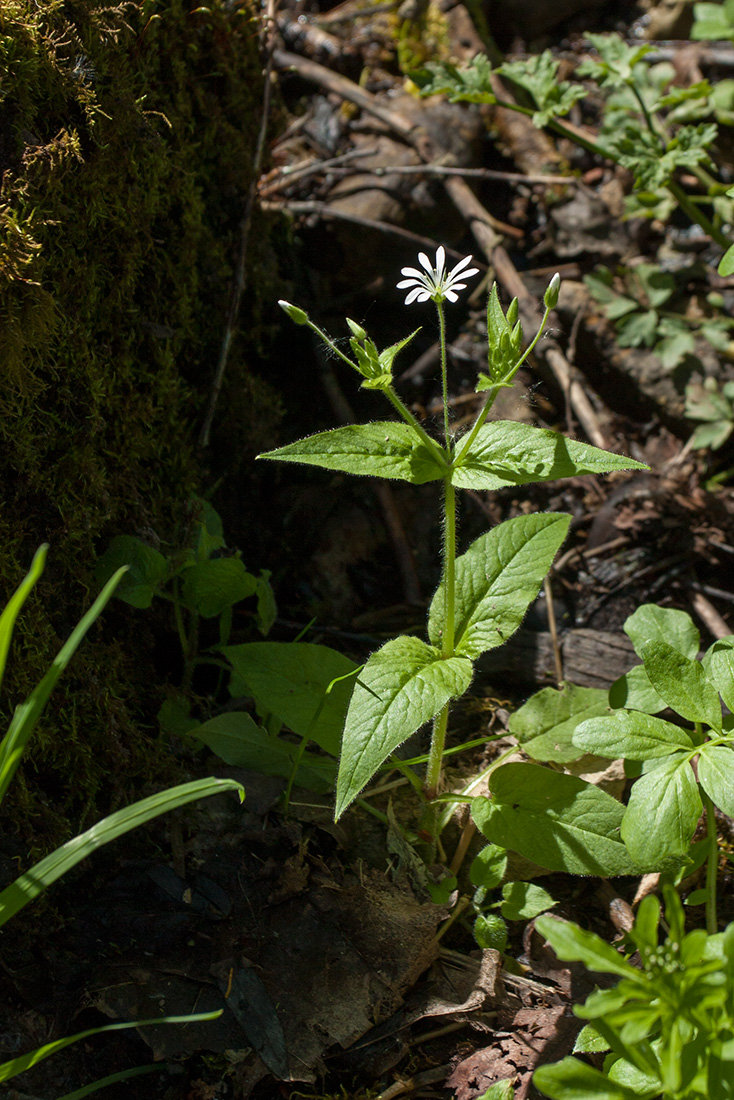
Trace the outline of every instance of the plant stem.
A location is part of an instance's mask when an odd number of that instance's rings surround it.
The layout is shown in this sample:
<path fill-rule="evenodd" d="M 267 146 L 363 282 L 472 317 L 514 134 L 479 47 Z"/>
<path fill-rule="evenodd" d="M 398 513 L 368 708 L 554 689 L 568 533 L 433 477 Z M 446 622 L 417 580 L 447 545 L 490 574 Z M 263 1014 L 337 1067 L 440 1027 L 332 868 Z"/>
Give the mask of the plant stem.
<path fill-rule="evenodd" d="M 711 237 L 715 242 L 725 249 L 729 248 L 732 242 L 723 232 L 716 228 L 710 220 L 688 196 L 678 183 L 671 179 L 667 183 L 667 187 L 675 198 L 681 208 L 693 222 L 701 226 L 705 233 Z"/>
<path fill-rule="evenodd" d="M 444 413 L 444 425 L 445 445 L 448 454 L 451 444 L 449 422 L 448 386 L 447 381 L 447 365 L 444 310 L 442 301 L 437 301 L 436 304 L 439 322 L 439 336 L 441 359 L 441 366 L 442 386 Z"/>
<path fill-rule="evenodd" d="M 706 815 L 706 824 L 709 843 L 706 872 L 706 901 L 705 906 L 707 931 L 711 936 L 718 931 L 716 894 L 717 888 L 718 858 L 718 841 L 714 805 L 709 795 L 701 787 L 701 794 Z"/>
<path fill-rule="evenodd" d="M 417 419 L 410 411 L 391 387 L 387 387 L 383 391 L 393 406 L 406 423 L 414 429 L 428 449 L 446 466 L 447 462 L 447 455 L 443 448 L 427 434 Z"/>

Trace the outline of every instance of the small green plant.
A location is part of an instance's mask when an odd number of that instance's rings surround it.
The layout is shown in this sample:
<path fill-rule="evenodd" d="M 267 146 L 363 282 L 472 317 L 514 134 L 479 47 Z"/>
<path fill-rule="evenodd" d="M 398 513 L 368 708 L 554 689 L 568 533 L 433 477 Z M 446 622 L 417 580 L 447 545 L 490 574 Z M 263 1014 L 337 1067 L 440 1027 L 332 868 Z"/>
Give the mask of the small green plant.
<path fill-rule="evenodd" d="M 446 94 L 451 101 L 494 103 L 529 115 L 538 127 L 547 127 L 590 152 L 627 168 L 634 176 L 635 192 L 627 213 L 668 219 L 676 204 L 725 250 L 732 244 L 721 227 L 732 221 L 731 195 L 726 186 L 711 176 L 712 163 L 709 150 L 717 138 L 717 122 L 695 120 L 717 114 L 714 91 L 706 80 L 684 89 L 673 84 L 674 70 L 650 65 L 646 58 L 653 48 L 645 43 L 629 45 L 617 34 L 586 34 L 597 55 L 578 66 L 578 77 L 591 77 L 606 98 L 600 136 L 563 121 L 574 105 L 589 94 L 585 82 L 558 79 L 559 62 L 549 50 L 539 55 L 502 64 L 494 71 L 511 82 L 534 106 L 527 106 L 499 98 L 491 86 L 492 67 L 487 55 L 479 54 L 463 69 L 436 61 L 410 76 L 423 95 Z M 676 177 L 682 168 L 697 178 L 701 191 L 690 196 Z M 711 207 L 711 217 L 702 208 Z"/>
<path fill-rule="evenodd" d="M 589 1021 L 576 1040 L 575 1053 L 610 1052 L 601 1071 L 573 1056 L 535 1070 L 532 1083 L 552 1100 L 603 1098 L 607 1100 L 730 1100 L 734 1092 L 734 923 L 721 933 L 707 934 L 702 928 L 684 933 L 684 909 L 674 887 L 665 885 L 665 938 L 660 942 L 660 903 L 652 894 L 643 899 L 625 943 L 627 953 L 639 952 L 639 965 L 635 965 L 597 935 L 550 916 L 540 917 L 535 925 L 563 961 L 581 961 L 589 970 L 620 978 L 614 988 L 594 990 L 583 1005 L 573 1008 L 576 1015 Z"/>
<path fill-rule="evenodd" d="M 652 350 L 666 369 L 673 369 L 685 359 L 695 354 L 697 334 L 718 351 L 728 352 L 734 320 L 720 314 L 721 296 L 713 293 L 707 297 L 708 315 L 691 318 L 674 307 L 681 291 L 679 280 L 673 273 L 663 271 L 658 264 L 643 263 L 621 271 L 617 278 L 604 266 L 597 267 L 593 275 L 585 275 L 584 280 L 592 296 L 600 305 L 607 318 L 615 324 L 617 344 L 622 347 L 645 347 Z"/>
<path fill-rule="evenodd" d="M 690 443 L 694 449 L 707 448 L 718 450 L 725 444 L 734 429 L 734 381 L 729 381 L 720 386 L 715 378 L 709 377 L 702 383 L 691 383 L 686 388 L 686 398 L 685 413 L 689 419 L 700 422 L 693 433 Z"/>
<path fill-rule="evenodd" d="M 432 438 L 400 399 L 393 386 L 392 371 L 395 358 L 416 333 L 380 352 L 361 325 L 349 319 L 351 359 L 296 306 L 281 301 L 281 306 L 295 323 L 308 326 L 362 379 L 361 387 L 380 391 L 401 419 L 338 428 L 280 448 L 260 457 L 423 484 L 434 481 L 442 484 L 444 529 L 441 583 L 430 604 L 427 641 L 411 636 L 396 637 L 370 656 L 354 686 L 344 726 L 337 782 L 335 814 L 339 817 L 401 744 L 428 721 L 434 723 L 422 793 L 426 806 L 424 827 L 435 836 L 441 826 L 437 810 L 450 704 L 468 689 L 476 660 L 485 651 L 503 644 L 519 626 L 568 530 L 569 515 L 527 514 L 504 522 L 475 541 L 462 555 L 457 554 L 457 489 L 490 490 L 588 473 L 643 467 L 641 463 L 568 439 L 561 434 L 518 423 L 488 420 L 493 403 L 501 389 L 512 385 L 515 374 L 541 336 L 548 315 L 557 303 L 560 279 L 554 276 L 544 297 L 545 314 L 534 340 L 524 352 L 517 300 L 503 312 L 495 285 L 490 293 L 487 312 L 488 370 L 479 374 L 476 390 L 487 395 L 473 426 L 460 438 L 453 435 L 449 418 L 444 302 L 454 302 L 474 271 L 467 256 L 448 272 L 442 246 L 433 265 L 425 254 L 418 255 L 422 269 L 404 268 L 398 287 L 407 291 L 406 305 L 431 301 L 436 309 L 440 336 L 443 407 L 443 441 Z"/>
<path fill-rule="evenodd" d="M 643 604 L 623 626 L 643 663 L 619 679 L 608 693 L 567 684 L 562 691 L 543 689 L 513 716 L 510 728 L 528 755 L 544 764 L 565 765 L 587 753 L 625 761 L 633 782 L 627 806 L 579 778 L 535 764 L 516 763 L 500 766 L 490 777 L 490 798 L 474 799 L 471 810 L 481 831 L 493 844 L 515 850 L 550 870 L 613 875 L 655 870 L 676 873 L 697 861 L 706 863 L 706 886 L 694 900 L 705 904 L 708 932 L 715 933 L 718 847 L 714 807 L 729 815 L 734 814 L 734 719 L 722 715 L 722 700 L 731 711 L 734 700 L 734 636 L 717 640 L 699 660 L 700 636 L 687 613 Z M 694 846 L 693 837 L 703 812 L 706 820 L 706 838 Z M 667 721 L 657 715 L 670 707 L 683 724 Z"/>
<path fill-rule="evenodd" d="M 327 646 L 304 642 L 251 642 L 230 645 L 234 606 L 250 597 L 255 599 L 254 621 L 260 633 L 267 636 L 276 618 L 275 599 L 266 570 L 255 576 L 247 571 L 238 551 L 232 552 L 226 548 L 221 519 L 209 502 L 196 498 L 192 503 L 188 543 L 166 555 L 129 535 L 116 536 L 97 563 L 97 578 L 104 583 L 122 564 L 128 569 L 114 594 L 135 608 L 148 609 L 155 597 L 171 603 L 185 667 L 181 687 L 170 691 L 157 717 L 166 732 L 206 745 L 227 764 L 287 778 L 286 805 L 294 784 L 322 793 L 333 789 L 342 728 L 357 666 L 346 657 Z M 227 680 L 230 700 L 220 709 L 217 689 L 210 700 L 195 695 L 195 671 L 211 665 Z M 218 620 L 217 640 L 201 649 L 201 620 Z M 205 713 L 203 722 L 192 713 L 194 706 Z M 309 742 L 318 745 L 319 755 L 308 750 Z M 286 727 L 298 740 L 280 735 Z M 246 704 L 255 709 L 256 719 L 246 708 Z"/>
<path fill-rule="evenodd" d="M 136 608 L 147 609 L 156 597 L 172 604 L 184 664 L 183 687 L 190 688 L 196 666 L 209 660 L 199 653 L 200 619 L 218 619 L 219 645 L 226 645 L 230 638 L 234 605 L 251 597 L 256 599 L 255 619 L 261 634 L 268 635 L 276 616 L 275 602 L 267 571 L 255 576 L 246 570 L 239 551 L 229 552 L 224 539 L 221 518 L 208 501 L 196 497 L 192 502 L 187 543 L 166 555 L 132 535 L 115 536 L 96 564 L 96 578 L 103 584 L 123 565 L 127 571 L 118 586 L 116 596 Z"/>
<path fill-rule="evenodd" d="M 162 814 L 198 799 L 230 790 L 244 793 L 240 784 L 232 780 L 208 778 L 179 785 L 137 802 L 108 816 L 85 832 L 68 841 L 22 874 L 0 892 L 0 928 L 50 885 L 102 846 Z M 0 802 L 5 795 L 22 758 L 34 729 L 58 680 L 89 629 L 99 616 L 126 573 L 122 567 L 114 573 L 94 603 L 75 628 L 41 681 L 24 702 L 17 706 L 7 732 L 0 743 Z M 89 1030 L 47 1044 L 35 1050 L 0 1064 L 0 1082 L 4 1082 L 24 1072 L 62 1048 L 99 1032 L 153 1024 L 183 1022 L 213 1018 L 221 1013 L 216 1012 L 109 1025 Z M 0 683 L 3 677 L 16 619 L 43 571 L 48 548 L 45 544 L 36 553 L 31 568 L 0 616 Z M 86 1088 L 85 1095 L 104 1085 L 131 1075 L 132 1071 L 114 1075 Z"/>

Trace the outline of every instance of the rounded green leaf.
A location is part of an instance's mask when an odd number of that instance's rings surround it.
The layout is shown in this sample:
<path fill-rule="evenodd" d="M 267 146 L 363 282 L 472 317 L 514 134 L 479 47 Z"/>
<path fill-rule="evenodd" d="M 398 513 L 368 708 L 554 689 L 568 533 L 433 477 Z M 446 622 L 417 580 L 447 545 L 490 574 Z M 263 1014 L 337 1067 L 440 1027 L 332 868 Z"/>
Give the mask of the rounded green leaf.
<path fill-rule="evenodd" d="M 720 732 L 722 728 L 722 714 L 718 691 L 708 679 L 703 667 L 698 661 L 691 660 L 665 641 L 650 641 L 640 647 L 646 670 L 653 687 L 672 709 L 688 721 L 705 723 Z"/>
<path fill-rule="evenodd" d="M 516 737 L 526 753 L 535 760 L 562 763 L 577 760 L 586 750 L 577 746 L 572 740 L 574 732 L 585 720 L 608 713 L 607 693 L 601 689 L 587 688 L 568 683 L 560 690 L 551 687 L 545 688 L 535 694 L 517 711 L 510 717 L 509 732 Z"/>
<path fill-rule="evenodd" d="M 206 560 L 196 563 L 185 570 L 183 574 L 182 595 L 184 603 L 206 618 L 213 618 L 240 601 L 249 597 L 255 593 L 257 586 L 257 579 L 248 573 L 240 557 L 227 557 Z"/>
<path fill-rule="evenodd" d="M 734 748 L 730 746 L 704 744 L 701 748 L 698 763 L 698 775 L 701 785 L 717 807 L 730 817 L 734 817 Z"/>
<path fill-rule="evenodd" d="M 613 759 L 643 760 L 666 756 L 678 750 L 693 749 L 693 743 L 688 733 L 679 727 L 660 719 L 640 712 L 621 710 L 607 716 L 595 717 L 581 723 L 573 735 L 573 743 L 585 751 Z"/>
<path fill-rule="evenodd" d="M 639 865 L 651 870 L 661 870 L 671 858 L 679 858 L 687 855 L 694 832 L 703 808 L 696 780 L 687 755 L 677 753 L 661 760 L 652 768 L 634 782 L 622 823 L 622 837 L 632 857 Z"/>
<path fill-rule="evenodd" d="M 704 656 L 702 663 L 710 679 L 719 692 L 725 704 L 730 711 L 734 712 L 734 635 L 717 640 L 710 648 Z"/>
<path fill-rule="evenodd" d="M 620 828 L 625 808 L 618 801 L 598 788 L 575 777 L 532 764 L 510 763 L 502 766 L 490 778 L 490 798 L 475 798 L 472 804 L 472 816 L 483 835 L 494 843 L 517 852 L 547 869 L 578 874 L 609 876 L 639 873 L 640 868 L 631 858 L 620 838 Z"/>
<path fill-rule="evenodd" d="M 95 568 L 95 577 L 99 583 L 106 583 L 120 567 L 127 566 L 128 570 L 116 590 L 116 596 L 133 606 L 140 609 L 148 608 L 151 604 L 157 588 L 165 583 L 169 574 L 169 566 L 167 560 L 155 549 L 146 545 L 133 536 L 121 535 L 113 538 L 108 548 L 98 561 Z"/>
<path fill-rule="evenodd" d="M 642 656 L 641 649 L 647 642 L 658 641 L 664 642 L 691 659 L 696 658 L 700 645 L 700 633 L 688 614 L 680 610 L 665 608 L 652 604 L 646 604 L 640 606 L 625 622 L 623 628 L 631 640 L 638 655 Z"/>

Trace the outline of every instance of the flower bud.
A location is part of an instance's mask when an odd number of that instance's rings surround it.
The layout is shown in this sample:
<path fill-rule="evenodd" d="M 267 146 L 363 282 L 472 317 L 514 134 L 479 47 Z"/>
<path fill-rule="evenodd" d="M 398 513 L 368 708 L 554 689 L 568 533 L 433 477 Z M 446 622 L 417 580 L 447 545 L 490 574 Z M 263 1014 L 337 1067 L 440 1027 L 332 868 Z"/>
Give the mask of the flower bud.
<path fill-rule="evenodd" d="M 506 313 L 506 318 L 509 325 L 512 326 L 517 322 L 519 310 L 518 298 L 514 298 L 511 302 Z"/>
<path fill-rule="evenodd" d="M 367 339 L 367 334 L 364 328 L 349 318 L 345 319 L 354 337 L 358 340 L 363 341 Z"/>
<path fill-rule="evenodd" d="M 278 304 L 294 323 L 298 325 L 305 325 L 309 323 L 309 319 L 307 313 L 298 307 L 284 300 L 279 300 Z"/>
<path fill-rule="evenodd" d="M 544 302 L 546 309 L 551 310 L 555 308 L 558 302 L 561 282 L 560 274 L 556 273 L 552 278 L 544 296 Z"/>

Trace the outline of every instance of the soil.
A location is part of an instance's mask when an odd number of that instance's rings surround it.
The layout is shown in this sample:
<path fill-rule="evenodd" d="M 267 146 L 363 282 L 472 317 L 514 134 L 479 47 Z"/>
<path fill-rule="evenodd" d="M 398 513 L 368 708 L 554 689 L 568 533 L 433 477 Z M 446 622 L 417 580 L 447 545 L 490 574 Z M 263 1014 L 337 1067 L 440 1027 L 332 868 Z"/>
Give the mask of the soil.
<path fill-rule="evenodd" d="M 731 440 L 716 451 L 691 448 L 684 386 L 707 375 L 728 380 L 731 356 L 705 348 L 670 370 L 647 348 L 624 347 L 583 279 L 602 263 L 617 274 L 639 262 L 688 264 L 684 294 L 701 304 L 711 292 L 734 305 L 734 282 L 715 275 L 721 251 L 710 239 L 686 235 L 685 221 L 622 220 L 630 175 L 498 111 L 412 97 L 396 65 L 396 8 L 293 3 L 281 7 L 272 45 L 283 107 L 258 201 L 293 227 L 283 293 L 343 340 L 347 315 L 366 325 L 379 347 L 402 338 L 411 323 L 423 327 L 401 359 L 397 385 L 404 401 L 429 425 L 437 423 L 440 370 L 434 324 L 417 310 L 408 318 L 394 288 L 399 269 L 442 243 L 498 279 L 504 304 L 517 292 L 530 315 L 555 270 L 563 276 L 562 295 L 547 336 L 498 407 L 498 416 L 551 427 L 643 461 L 651 470 L 465 495 L 460 519 L 463 545 L 501 520 L 535 510 L 568 511 L 574 520 L 548 589 L 561 642 L 553 644 L 546 592 L 510 643 L 487 656 L 453 721 L 450 745 L 491 734 L 495 739 L 452 759 L 446 781 L 458 784 L 507 746 L 508 714 L 538 688 L 556 682 L 558 654 L 569 682 L 606 688 L 636 661 L 622 623 L 641 602 L 686 609 L 700 626 L 703 645 L 734 631 L 734 500 Z M 476 1100 L 496 1081 L 511 1081 L 517 1100 L 534 1097 L 532 1070 L 570 1052 L 579 1024 L 571 1008 L 593 988 L 584 968 L 560 964 L 529 920 L 512 922 L 506 954 L 476 947 L 466 906 L 472 892 L 466 870 L 483 841 L 474 836 L 460 865 L 457 890 L 437 904 L 392 818 L 411 828 L 413 809 L 402 787 L 373 801 L 383 821 L 359 807 L 334 824 L 330 798 L 296 790 L 284 814 L 282 780 L 226 767 L 214 757 L 195 758 L 180 749 L 179 763 L 191 773 L 236 777 L 247 789 L 244 807 L 224 794 L 171 816 L 98 852 L 4 929 L 0 978 L 0 1045 L 6 1058 L 66 1035 L 113 1022 L 222 1009 L 221 1017 L 200 1023 L 122 1030 L 89 1037 L 13 1079 L 9 1100 L 54 1100 L 106 1075 L 142 1070 L 105 1088 L 108 1100 L 171 1100 L 431 1097 Z M 238 492 L 221 493 L 228 540 L 271 568 L 280 611 L 271 638 L 291 641 L 302 629 L 360 662 L 386 637 L 420 629 L 438 577 L 439 501 L 433 486 L 382 485 L 274 463 L 258 473 L 259 517 L 237 512 Z M 440 4 L 453 57 L 471 57 L 488 28 L 495 48 L 516 56 L 549 46 L 569 64 L 589 50 L 583 33 L 615 30 L 634 40 L 654 30 L 675 56 L 690 45 L 669 3 L 504 2 L 480 28 L 462 4 Z M 309 338 L 284 319 L 275 352 L 263 370 L 277 370 L 286 411 L 281 442 L 344 422 L 382 416 L 375 394 L 357 390 Z M 556 901 L 555 912 L 612 939 L 641 885 L 635 880 L 600 881 L 542 872 L 517 863 L 514 878 L 537 876 Z M 484 365 L 485 282 L 449 315 L 449 384 L 454 422 L 468 421 L 480 406 L 473 382 Z M 462 177 L 400 172 L 427 162 L 495 172 L 492 181 L 471 178 L 473 201 Z M 26 857 L 22 838 L 5 837 L 0 857 L 4 881 Z M 459 814 L 444 837 L 447 865 L 462 842 L 466 821 Z M 714 83 L 720 72 L 701 44 L 695 59 Z M 734 904 L 723 890 L 722 921 L 734 920 Z M 371 107 L 348 101 L 355 87 L 369 94 Z M 246 629 L 247 609 L 235 619 L 235 631 Z M 566 176 L 568 185 L 536 179 Z M 733 173 L 723 151 L 722 176 Z"/>

